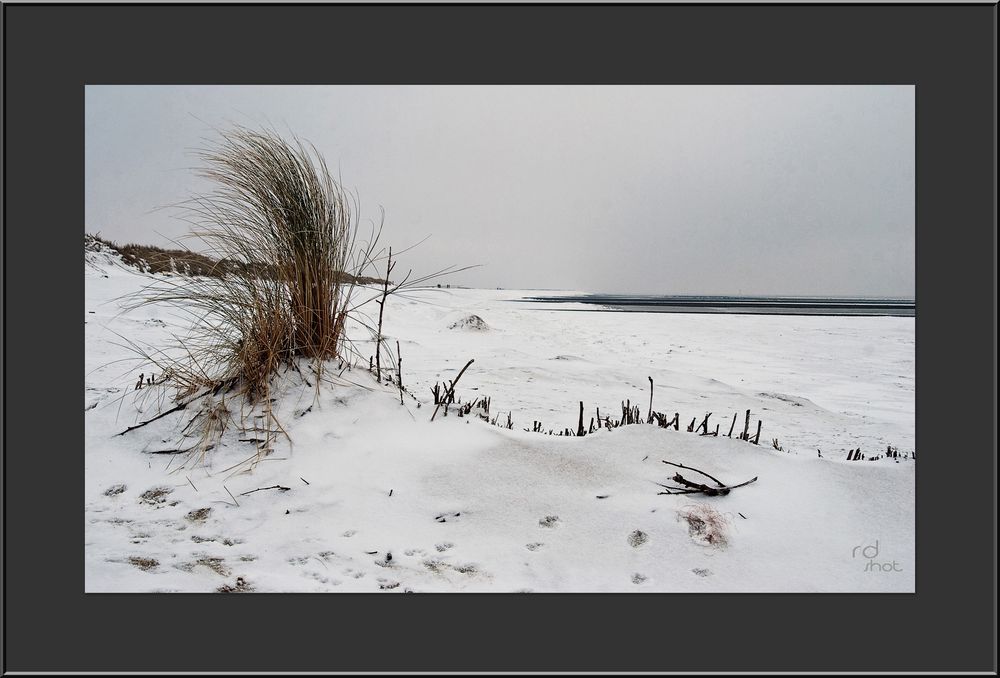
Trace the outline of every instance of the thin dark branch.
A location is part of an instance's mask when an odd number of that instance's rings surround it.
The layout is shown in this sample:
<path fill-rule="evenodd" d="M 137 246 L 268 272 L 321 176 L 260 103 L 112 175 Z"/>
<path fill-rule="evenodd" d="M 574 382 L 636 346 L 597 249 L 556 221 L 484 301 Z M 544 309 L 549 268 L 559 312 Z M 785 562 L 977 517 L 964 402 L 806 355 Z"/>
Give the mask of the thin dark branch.
<path fill-rule="evenodd" d="M 129 428 L 115 435 L 115 437 L 123 435 L 131 431 L 145 426 L 172 413 L 185 409 L 189 402 L 185 402 L 165 411 L 154 417 Z"/>
<path fill-rule="evenodd" d="M 693 471 L 702 475 L 712 480 L 720 487 L 726 487 L 726 485 L 714 477 L 698 469 L 680 464 L 671 462 L 664 460 L 660 460 L 665 464 L 675 466 L 682 469 L 689 470 Z"/>
<path fill-rule="evenodd" d="M 243 496 L 251 494 L 257 492 L 266 490 L 277 489 L 281 491 L 287 491 L 291 489 L 280 485 L 268 486 L 270 487 L 259 488 L 246 492 L 240 494 L 239 496 Z"/>

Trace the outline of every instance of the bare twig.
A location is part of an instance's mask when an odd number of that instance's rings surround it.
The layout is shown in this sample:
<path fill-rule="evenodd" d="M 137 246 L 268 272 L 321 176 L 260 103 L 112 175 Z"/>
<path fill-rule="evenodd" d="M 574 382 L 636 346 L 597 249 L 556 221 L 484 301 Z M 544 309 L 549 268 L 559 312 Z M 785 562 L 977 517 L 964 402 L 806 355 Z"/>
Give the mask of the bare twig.
<path fill-rule="evenodd" d="M 287 491 L 291 489 L 280 485 L 268 486 L 270 487 L 259 488 L 246 492 L 240 494 L 239 496 L 245 496 L 257 492 L 266 490 L 277 489 L 281 491 Z"/>
<path fill-rule="evenodd" d="M 165 411 L 150 419 L 130 427 L 116 435 L 116 436 L 121 436 L 131 431 L 142 427 L 175 412 L 185 409 L 190 401 L 186 401 L 170 409 Z"/>
<path fill-rule="evenodd" d="M 382 339 L 382 333 L 384 306 L 389 293 L 389 277 L 394 266 L 392 259 L 392 251 L 390 246 L 388 253 L 386 277 L 384 281 L 382 299 L 376 302 L 379 304 L 379 315 L 375 351 L 375 362 L 377 379 L 381 382 L 381 370 L 380 351 Z"/>

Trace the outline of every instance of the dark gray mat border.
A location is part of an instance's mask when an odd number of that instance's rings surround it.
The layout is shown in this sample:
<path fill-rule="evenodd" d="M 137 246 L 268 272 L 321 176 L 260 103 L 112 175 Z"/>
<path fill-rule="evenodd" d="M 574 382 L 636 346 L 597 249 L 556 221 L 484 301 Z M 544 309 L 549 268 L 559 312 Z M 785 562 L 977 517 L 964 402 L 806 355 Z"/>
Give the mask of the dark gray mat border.
<path fill-rule="evenodd" d="M 4 670 L 656 670 L 995 670 L 995 262 L 995 6 L 982 6 L 358 6 L 5 6 L 4 375 Z M 85 83 L 830 83 L 917 84 L 917 400 L 919 449 L 917 594 L 913 595 L 547 595 L 301 596 L 83 595 L 82 416 L 78 382 L 65 377 L 83 364 L 80 234 L 83 230 L 83 87 Z"/>

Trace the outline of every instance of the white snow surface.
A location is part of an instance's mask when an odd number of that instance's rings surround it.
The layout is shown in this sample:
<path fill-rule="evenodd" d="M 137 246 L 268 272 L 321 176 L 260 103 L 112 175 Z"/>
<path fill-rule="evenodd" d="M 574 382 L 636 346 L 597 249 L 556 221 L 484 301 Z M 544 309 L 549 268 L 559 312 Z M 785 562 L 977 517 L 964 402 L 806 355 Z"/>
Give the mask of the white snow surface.
<path fill-rule="evenodd" d="M 170 405 L 170 392 L 155 386 L 133 391 L 141 366 L 124 340 L 161 348 L 186 328 L 173 310 L 151 306 L 123 313 L 119 300 L 149 280 L 103 256 L 89 258 L 85 273 L 86 315 L 85 585 L 87 592 L 213 592 L 224 586 L 274 592 L 913 592 L 915 585 L 914 459 L 847 462 L 849 448 L 876 456 L 892 445 L 911 458 L 914 451 L 914 318 L 588 312 L 583 305 L 520 302 L 530 291 L 427 288 L 388 299 L 385 334 L 402 349 L 404 383 L 412 392 L 401 406 L 398 389 L 377 384 L 363 362 L 319 390 L 287 375 L 275 380 L 276 414 L 290 436 L 250 473 L 226 471 L 256 449 L 234 425 L 201 464 L 179 467 L 186 457 L 150 453 L 177 446 L 192 412 L 180 411 L 124 435 L 115 435 Z M 546 430 L 576 429 L 580 400 L 585 404 L 585 428 L 599 406 L 602 414 L 618 419 L 624 399 L 648 413 L 650 376 L 654 379 L 653 410 L 680 415 L 680 432 L 643 424 L 573 438 L 527 432 L 538 419 Z M 475 359 L 455 389 L 462 401 L 489 395 L 492 415 L 514 420 L 513 431 L 450 411 L 431 422 L 433 384 L 454 377 L 470 357 Z M 698 468 L 730 484 L 759 479 L 722 497 L 657 494 L 677 470 L 662 459 Z M 706 542 L 681 515 L 707 506 L 721 514 L 723 541 Z M 736 439 L 748 408 L 763 424 L 759 446 Z M 485 320 L 489 332 L 457 332 L 448 325 L 473 314 Z M 687 424 L 711 412 L 711 438 L 687 432 Z M 151 503 L 140 496 L 157 487 L 168 491 Z M 242 406 L 231 398 L 226 402 L 239 422 Z M 681 471 L 689 480 L 706 481 L 693 472 Z M 733 439 L 726 435 L 738 412 Z"/>

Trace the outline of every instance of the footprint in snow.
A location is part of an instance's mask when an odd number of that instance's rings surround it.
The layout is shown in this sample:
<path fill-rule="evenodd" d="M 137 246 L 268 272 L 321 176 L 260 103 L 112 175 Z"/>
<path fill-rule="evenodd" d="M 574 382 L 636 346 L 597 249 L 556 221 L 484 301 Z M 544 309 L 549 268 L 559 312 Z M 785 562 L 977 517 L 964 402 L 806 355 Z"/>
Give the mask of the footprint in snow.
<path fill-rule="evenodd" d="M 435 549 L 439 552 L 444 552 L 454 547 L 454 544 L 450 542 L 443 542 L 435 545 Z"/>
<path fill-rule="evenodd" d="M 342 537 L 349 538 L 355 535 L 358 531 L 352 529 L 345 531 L 342 535 Z"/>
<path fill-rule="evenodd" d="M 560 520 L 558 516 L 553 515 L 549 515 L 539 520 L 539 525 L 543 527 L 551 528 L 556 526 L 556 525 Z"/>
<path fill-rule="evenodd" d="M 531 551 L 536 551 L 540 549 L 544 544 L 540 542 L 535 542 L 526 544 L 526 548 Z"/>
<path fill-rule="evenodd" d="M 139 501 L 146 504 L 155 505 L 161 504 L 166 502 L 166 497 L 173 492 L 173 488 L 161 486 L 152 488 L 143 493 L 139 497 Z"/>
<path fill-rule="evenodd" d="M 110 497 L 118 495 L 123 493 L 127 489 L 125 484 L 116 484 L 111 486 L 104 491 L 104 496 Z"/>
<path fill-rule="evenodd" d="M 634 573 L 631 578 L 632 583 L 638 585 L 644 583 L 648 578 L 644 575 L 640 573 Z"/>
<path fill-rule="evenodd" d="M 340 580 L 330 578 L 322 573 L 313 571 L 304 571 L 303 575 L 320 583 L 338 587 L 341 583 Z"/>
<path fill-rule="evenodd" d="M 204 522 L 210 514 L 212 510 L 211 508 L 201 508 L 199 509 L 193 510 L 187 513 L 185 517 L 187 520 L 195 522 Z"/>
<path fill-rule="evenodd" d="M 139 569 L 144 571 L 148 571 L 154 569 L 159 566 L 159 563 L 156 559 L 152 558 L 136 556 L 132 556 L 128 558 L 128 562 Z"/>
<path fill-rule="evenodd" d="M 454 513 L 444 513 L 440 514 L 435 517 L 436 522 L 443 523 L 456 520 L 462 516 L 461 512 L 456 512 Z"/>
<path fill-rule="evenodd" d="M 649 539 L 647 534 L 639 530 L 636 530 L 629 534 L 627 540 L 630 546 L 637 548 L 646 543 Z"/>
<path fill-rule="evenodd" d="M 701 577 L 708 577 L 713 573 L 709 569 L 705 568 L 693 568 L 692 571 L 695 574 Z"/>

